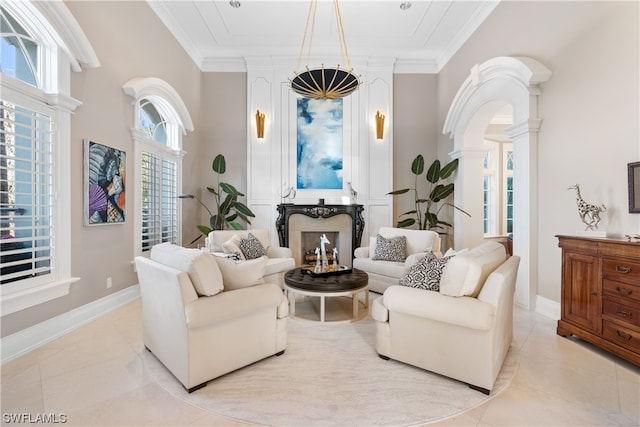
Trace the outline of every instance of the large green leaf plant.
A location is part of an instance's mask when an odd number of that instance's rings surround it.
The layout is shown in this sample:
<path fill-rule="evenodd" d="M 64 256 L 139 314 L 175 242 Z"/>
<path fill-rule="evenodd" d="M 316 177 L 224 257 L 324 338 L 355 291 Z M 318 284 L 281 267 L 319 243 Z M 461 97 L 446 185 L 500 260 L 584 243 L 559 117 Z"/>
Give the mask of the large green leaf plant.
<path fill-rule="evenodd" d="M 402 228 L 411 227 L 417 224 L 419 230 L 433 230 L 443 234 L 446 227 L 453 227 L 451 224 L 441 219 L 440 214 L 443 207 L 448 206 L 460 211 L 469 216 L 464 210 L 444 200 L 454 193 L 454 183 L 446 181 L 458 167 L 459 162 L 456 158 L 442 167 L 439 160 L 434 160 L 427 170 L 425 177 L 429 185 L 428 197 L 421 197 L 418 190 L 419 178 L 425 171 L 425 163 L 423 155 L 418 155 L 411 164 L 411 172 L 415 175 L 414 187 L 392 191 L 387 194 L 395 196 L 413 192 L 415 208 L 400 215 L 397 227 Z"/>
<path fill-rule="evenodd" d="M 245 228 L 242 223 L 238 222 L 239 219 L 248 224 L 251 224 L 249 217 L 255 217 L 255 214 L 244 204 L 237 199 L 245 195 L 231 184 L 221 181 L 221 177 L 226 171 L 226 161 L 224 155 L 218 154 L 214 159 L 212 163 L 212 169 L 216 176 L 216 182 L 215 186 L 206 186 L 209 193 L 213 194 L 215 205 L 215 213 L 206 206 L 196 195 L 188 194 L 184 194 L 177 197 L 184 199 L 195 199 L 203 206 L 210 215 L 209 226 L 203 225 L 196 225 L 202 235 L 190 242 L 193 243 L 203 236 L 207 236 L 211 231 L 215 230 L 232 229 L 241 230 Z"/>

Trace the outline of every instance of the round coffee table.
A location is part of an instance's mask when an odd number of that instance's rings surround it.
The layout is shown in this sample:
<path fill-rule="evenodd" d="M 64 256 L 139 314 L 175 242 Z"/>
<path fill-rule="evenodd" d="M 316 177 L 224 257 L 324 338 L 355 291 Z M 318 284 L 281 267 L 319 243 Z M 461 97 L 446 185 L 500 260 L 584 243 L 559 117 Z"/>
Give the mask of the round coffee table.
<path fill-rule="evenodd" d="M 359 320 L 367 314 L 369 305 L 368 280 L 368 276 L 366 272 L 353 268 L 351 272 L 334 275 L 312 275 L 303 272 L 301 268 L 296 268 L 285 273 L 284 278 L 285 283 L 284 288 L 287 294 L 290 306 L 290 316 L 296 317 L 295 311 L 296 299 L 296 295 L 320 297 L 320 322 L 325 322 L 325 298 L 330 297 L 352 297 L 353 314 L 351 319 L 345 320 L 350 322 Z M 365 293 L 364 309 L 361 314 L 359 309 L 360 303 L 358 295 L 361 291 Z"/>

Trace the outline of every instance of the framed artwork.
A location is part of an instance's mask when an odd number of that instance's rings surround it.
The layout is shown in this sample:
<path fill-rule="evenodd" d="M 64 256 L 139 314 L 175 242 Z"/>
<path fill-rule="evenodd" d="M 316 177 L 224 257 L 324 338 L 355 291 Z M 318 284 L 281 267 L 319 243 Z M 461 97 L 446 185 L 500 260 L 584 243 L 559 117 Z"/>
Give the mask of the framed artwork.
<path fill-rule="evenodd" d="M 629 209 L 629 213 L 640 213 L 640 162 L 633 163 L 628 163 L 628 179 Z"/>
<path fill-rule="evenodd" d="M 89 226 L 98 225 L 124 223 L 126 202 L 125 193 L 126 163 L 126 152 L 86 139 L 84 143 L 84 224 Z"/>
<path fill-rule="evenodd" d="M 343 190 L 343 163 L 344 159 L 343 140 L 343 99 L 323 99 L 297 98 L 297 120 L 296 168 L 296 189 L 327 190 Z"/>

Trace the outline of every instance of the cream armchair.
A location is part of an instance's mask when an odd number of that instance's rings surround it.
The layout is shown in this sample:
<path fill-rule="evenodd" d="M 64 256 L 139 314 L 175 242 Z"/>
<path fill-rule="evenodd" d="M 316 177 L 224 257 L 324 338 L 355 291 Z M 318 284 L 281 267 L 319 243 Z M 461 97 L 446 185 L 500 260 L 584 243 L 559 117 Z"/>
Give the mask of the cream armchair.
<path fill-rule="evenodd" d="M 225 291 L 222 275 L 213 256 L 194 249 L 188 249 L 168 244 L 153 246 L 150 258 L 136 257 L 135 261 L 141 292 L 143 319 L 143 343 L 173 374 L 189 392 L 205 386 L 207 381 L 270 356 L 282 354 L 286 348 L 288 304 L 281 289 L 276 284 L 263 284 Z"/>
<path fill-rule="evenodd" d="M 240 239 L 246 239 L 249 233 L 253 234 L 260 242 L 265 249 L 267 260 L 264 276 L 266 282 L 278 284 L 282 289 L 284 286 L 284 273 L 295 268 L 295 261 L 289 248 L 276 246 L 271 245 L 268 229 L 253 229 L 249 230 L 215 230 L 210 232 L 208 237 L 211 251 L 229 253 L 238 252 L 242 253 L 239 247 Z"/>
<path fill-rule="evenodd" d="M 399 236 L 405 236 L 406 242 L 405 258 L 401 261 L 375 260 L 374 256 L 376 249 L 376 237 L 371 237 L 369 246 L 357 248 L 354 253 L 353 267 L 365 271 L 369 276 L 369 290 L 382 294 L 389 286 L 396 285 L 408 267 L 424 256 L 428 250 L 441 257 L 441 241 L 439 236 L 435 231 L 385 227 L 381 227 L 377 233 L 383 237 L 388 239 Z"/>
<path fill-rule="evenodd" d="M 501 368 L 512 340 L 513 305 L 516 279 L 520 258 L 515 256 L 506 259 L 504 247 L 496 242 L 487 242 L 475 248 L 452 258 L 443 271 L 439 292 L 403 286 L 391 286 L 372 305 L 372 314 L 376 327 L 376 350 L 382 359 L 395 359 L 466 383 L 473 388 L 489 395 Z"/>

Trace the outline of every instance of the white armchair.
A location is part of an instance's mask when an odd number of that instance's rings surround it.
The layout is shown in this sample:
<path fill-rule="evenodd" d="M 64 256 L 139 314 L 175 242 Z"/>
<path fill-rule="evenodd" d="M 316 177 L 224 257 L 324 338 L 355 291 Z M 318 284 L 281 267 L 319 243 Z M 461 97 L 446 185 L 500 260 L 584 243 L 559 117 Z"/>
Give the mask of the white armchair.
<path fill-rule="evenodd" d="M 381 227 L 377 233 L 383 237 L 388 239 L 399 236 L 405 236 L 406 242 L 405 258 L 401 261 L 374 260 L 374 255 L 376 251 L 376 237 L 371 237 L 369 246 L 358 247 L 354 253 L 353 267 L 365 271 L 369 276 L 369 290 L 382 294 L 389 286 L 396 285 L 408 267 L 424 256 L 427 251 L 432 251 L 436 256 L 441 256 L 441 241 L 439 236 L 435 231 L 387 227 Z"/>
<path fill-rule="evenodd" d="M 395 359 L 467 383 L 473 389 L 489 394 L 499 373 L 512 341 L 513 321 L 513 306 L 516 278 L 520 257 L 513 256 L 505 260 L 506 254 L 503 246 L 494 242 L 487 242 L 463 254 L 457 255 L 448 262 L 442 275 L 439 292 L 403 286 L 391 286 L 372 305 L 372 314 L 376 327 L 376 350 L 382 359 Z"/>
<path fill-rule="evenodd" d="M 205 386 L 210 380 L 270 356 L 282 354 L 286 348 L 288 304 L 281 289 L 276 284 L 263 284 L 225 291 L 222 275 L 213 256 L 194 249 L 183 248 L 169 244 L 153 246 L 150 258 L 136 257 L 135 262 L 140 285 L 143 316 L 143 341 L 145 346 L 167 367 L 189 392 Z"/>
<path fill-rule="evenodd" d="M 264 280 L 269 283 L 274 283 L 284 289 L 284 273 L 295 268 L 295 261 L 289 248 L 271 245 L 268 229 L 252 229 L 250 230 L 215 230 L 210 232 L 208 236 L 212 251 L 228 253 L 238 252 L 242 253 L 239 248 L 240 239 L 246 239 L 249 233 L 253 234 L 260 242 L 266 251 L 267 262 L 264 274 Z"/>

